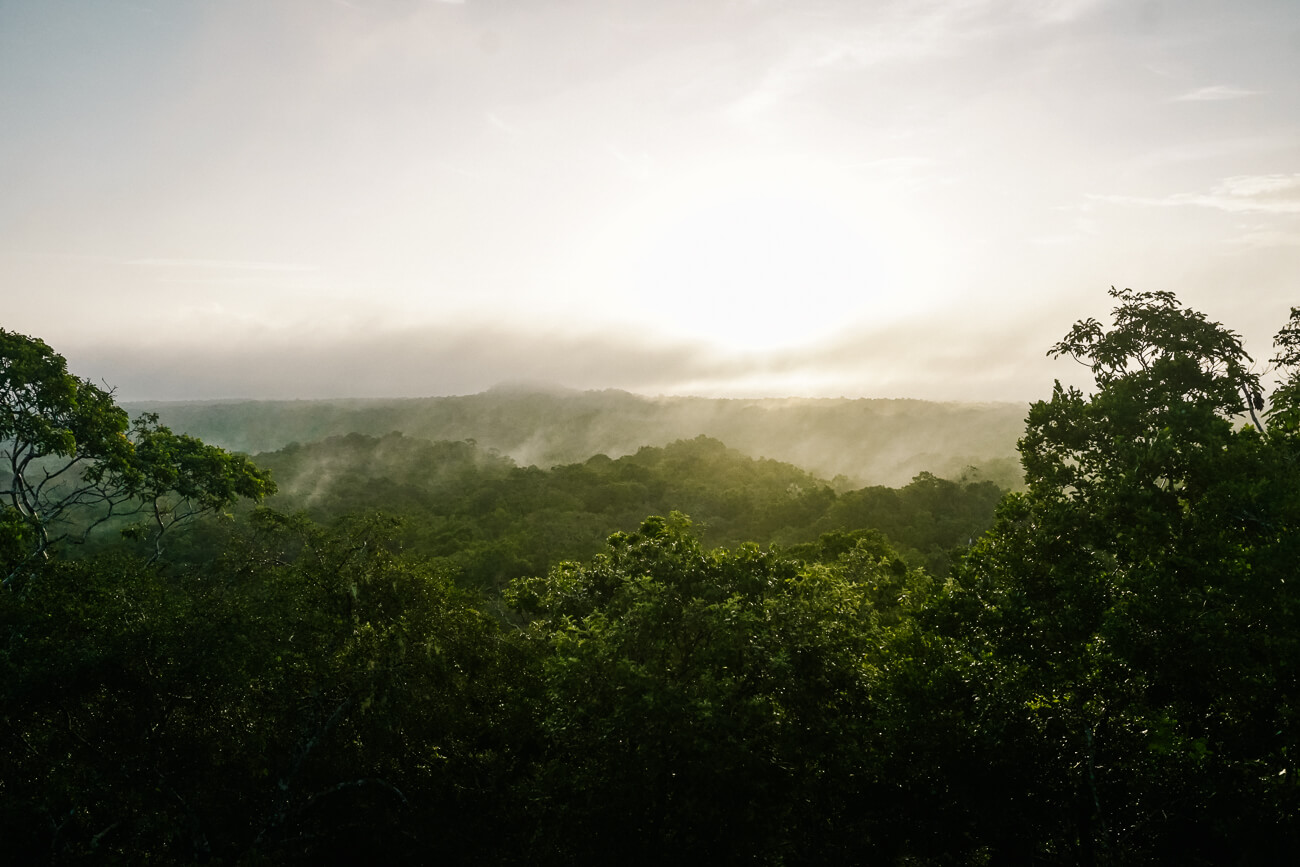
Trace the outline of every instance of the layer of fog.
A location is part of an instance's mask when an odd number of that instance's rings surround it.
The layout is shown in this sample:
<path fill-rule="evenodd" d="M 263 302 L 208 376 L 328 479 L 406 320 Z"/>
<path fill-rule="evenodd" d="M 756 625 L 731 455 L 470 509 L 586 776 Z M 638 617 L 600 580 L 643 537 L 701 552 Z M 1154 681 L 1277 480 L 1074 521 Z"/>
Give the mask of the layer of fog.
<path fill-rule="evenodd" d="M 616 388 L 647 395 L 663 394 L 738 397 L 869 397 L 1024 402 L 1049 395 L 1053 377 L 1077 376 L 1074 366 L 1048 362 L 1043 353 L 1068 327 L 1070 316 L 1054 312 L 1033 319 L 1050 327 L 1028 325 L 1025 318 L 981 323 L 955 318 L 892 323 L 888 328 L 848 332 L 803 346 L 760 352 L 723 352 L 702 342 L 672 341 L 644 332 L 615 328 L 574 332 L 455 324 L 405 329 L 298 331 L 272 326 L 251 326 L 218 342 L 180 342 L 168 333 L 107 334 L 63 348 L 75 372 L 94 371 L 125 400 L 288 399 L 379 397 L 418 397 L 477 393 L 505 382 L 552 383 L 575 389 Z"/>
<path fill-rule="evenodd" d="M 870 484 L 903 485 L 924 470 L 949 478 L 979 476 L 1010 487 L 1020 479 L 1014 444 L 1023 428 L 1025 406 L 1011 403 L 943 403 L 918 400 L 647 398 L 621 391 L 542 391 L 508 387 L 468 396 L 398 400 L 292 401 L 133 404 L 128 409 L 158 411 L 166 424 L 226 447 L 252 453 L 276 450 L 292 442 L 306 443 L 353 432 L 379 436 L 395 431 L 433 441 L 474 440 L 479 446 L 508 456 L 520 465 L 546 467 L 581 462 L 599 453 L 617 458 L 645 446 L 660 446 L 705 434 L 755 458 L 765 457 L 793 464 L 844 489 Z"/>

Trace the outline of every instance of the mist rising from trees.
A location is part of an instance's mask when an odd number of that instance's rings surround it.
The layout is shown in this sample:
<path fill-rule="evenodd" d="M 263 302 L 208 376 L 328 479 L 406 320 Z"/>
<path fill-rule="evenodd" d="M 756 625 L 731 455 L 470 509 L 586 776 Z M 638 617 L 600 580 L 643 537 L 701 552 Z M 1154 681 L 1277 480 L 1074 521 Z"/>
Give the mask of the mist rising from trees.
<path fill-rule="evenodd" d="M 549 467 L 580 462 L 598 453 L 614 458 L 634 453 L 643 446 L 660 446 L 703 434 L 751 456 L 788 462 L 829 481 L 841 477 L 840 487 L 905 484 L 922 471 L 957 479 L 976 466 L 981 476 L 1008 488 L 1018 485 L 1021 477 L 1014 445 L 1023 425 L 1025 408 L 1017 404 L 936 403 L 919 400 L 649 398 L 615 390 L 585 392 L 505 387 L 470 396 L 397 400 L 183 403 L 134 404 L 158 413 L 172 427 L 228 448 L 255 454 L 353 432 L 381 436 L 395 431 L 433 441 L 468 439 L 508 456 L 523 466 Z"/>

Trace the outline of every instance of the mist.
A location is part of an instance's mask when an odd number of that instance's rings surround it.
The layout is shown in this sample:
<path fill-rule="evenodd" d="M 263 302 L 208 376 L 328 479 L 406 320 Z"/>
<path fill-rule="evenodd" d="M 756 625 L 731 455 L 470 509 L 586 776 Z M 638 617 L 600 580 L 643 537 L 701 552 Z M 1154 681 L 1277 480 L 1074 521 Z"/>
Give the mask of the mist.
<path fill-rule="evenodd" d="M 712 437 L 750 457 L 785 461 L 845 489 L 869 484 L 901 486 L 923 471 L 954 479 L 972 474 L 1014 488 L 1020 479 L 1015 443 L 1023 426 L 1027 407 L 1013 403 L 944 403 L 915 400 L 819 399 L 714 399 L 698 397 L 645 397 L 617 390 L 585 391 L 508 387 L 468 396 L 394 400 L 170 402 L 126 404 L 129 412 L 156 411 L 167 425 L 224 447 L 253 454 L 351 433 L 382 436 L 395 432 L 432 442 L 474 440 L 479 447 L 503 454 L 522 466 L 551 467 L 582 462 L 599 454 L 615 459 L 647 446 L 661 446 L 702 435 Z"/>
<path fill-rule="evenodd" d="M 1053 376 L 1071 377 L 1075 371 L 1045 359 L 1044 352 L 1063 330 L 1058 321 L 1037 329 L 1022 321 L 988 325 L 980 339 L 998 335 L 994 350 L 970 343 L 971 323 L 934 319 L 846 332 L 802 346 L 758 352 L 725 351 L 698 341 L 668 341 L 613 327 L 597 332 L 530 331 L 505 324 L 468 329 L 461 325 L 332 333 L 254 328 L 217 344 L 181 343 L 168 334 L 140 335 L 127 345 L 110 335 L 66 353 L 74 370 L 96 371 L 124 400 L 313 399 L 422 397 L 477 393 L 499 385 L 524 383 L 582 390 L 616 388 L 645 395 L 684 395 L 744 397 L 880 397 L 937 400 L 996 400 L 1025 402 L 1048 394 Z"/>

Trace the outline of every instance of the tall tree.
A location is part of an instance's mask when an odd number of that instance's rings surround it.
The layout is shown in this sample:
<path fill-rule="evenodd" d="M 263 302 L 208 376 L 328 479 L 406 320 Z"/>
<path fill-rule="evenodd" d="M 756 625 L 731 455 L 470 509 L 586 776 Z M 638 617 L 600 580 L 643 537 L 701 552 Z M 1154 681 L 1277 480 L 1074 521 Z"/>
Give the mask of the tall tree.
<path fill-rule="evenodd" d="M 969 697 L 977 724 L 997 733 L 984 757 L 994 772 L 970 783 L 982 836 L 1002 856 L 1121 863 L 1153 858 L 1184 863 L 1256 863 L 1296 840 L 1299 824 L 1293 762 L 1300 740 L 1294 721 L 1298 641 L 1296 557 L 1300 526 L 1300 451 L 1286 424 L 1286 386 L 1274 393 L 1276 426 L 1265 433 L 1253 416 L 1261 385 L 1237 334 L 1180 304 L 1170 292 L 1111 291 L 1117 303 L 1109 328 L 1091 318 L 1077 323 L 1049 353 L 1088 366 L 1097 384 L 1090 394 L 1057 384 L 1050 400 L 1033 404 L 1020 445 L 1028 491 L 1006 498 L 995 528 L 963 564 L 957 586 L 939 616 L 986 691 Z"/>
<path fill-rule="evenodd" d="M 65 359 L 40 339 L 0 329 L 0 499 L 0 572 L 4 586 L 13 587 L 31 561 L 46 558 L 52 547 L 67 539 L 85 539 L 94 528 L 112 519 L 136 519 L 135 533 L 150 538 L 158 555 L 162 535 L 176 523 L 223 508 L 241 497 L 257 499 L 275 490 L 269 476 L 245 458 L 169 430 L 153 415 L 142 415 L 132 425 L 109 391 L 70 373 Z"/>

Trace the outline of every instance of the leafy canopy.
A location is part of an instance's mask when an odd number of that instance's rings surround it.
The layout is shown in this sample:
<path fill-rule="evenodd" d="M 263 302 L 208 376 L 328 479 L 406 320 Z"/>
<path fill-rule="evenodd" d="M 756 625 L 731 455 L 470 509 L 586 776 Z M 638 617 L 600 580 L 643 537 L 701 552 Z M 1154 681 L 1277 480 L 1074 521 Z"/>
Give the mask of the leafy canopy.
<path fill-rule="evenodd" d="M 1097 384 L 1091 395 L 1057 383 L 1050 400 L 1033 404 L 1020 445 L 1028 491 L 1006 497 L 994 527 L 961 565 L 953 590 L 932 615 L 935 626 L 973 667 L 969 725 L 987 738 L 977 760 L 988 770 L 969 782 L 973 823 L 1001 856 L 1060 860 L 1060 841 L 1073 841 L 1080 863 L 1102 862 L 1121 852 L 1142 863 L 1267 863 L 1294 835 L 1300 808 L 1293 758 L 1300 748 L 1293 710 L 1300 659 L 1294 567 L 1300 552 L 1300 508 L 1294 364 L 1300 356 L 1296 311 L 1277 339 L 1284 382 L 1271 395 L 1267 430 L 1252 413 L 1264 403 L 1260 380 L 1236 333 L 1181 305 L 1170 292 L 1111 291 L 1117 302 L 1109 328 L 1094 319 L 1080 320 L 1048 354 L 1070 357 L 1089 368 Z"/>
<path fill-rule="evenodd" d="M 154 543 L 154 556 L 161 554 L 161 536 L 175 524 L 224 508 L 240 498 L 259 499 L 275 490 L 269 476 L 246 459 L 161 426 L 156 415 L 144 414 L 131 424 L 111 392 L 70 373 L 65 359 L 42 340 L 0 329 L 0 524 L 0 568 L 5 586 L 12 586 L 30 562 L 47 557 L 52 547 L 65 540 L 85 540 L 94 527 L 118 519 L 138 521 L 127 530 Z"/>

